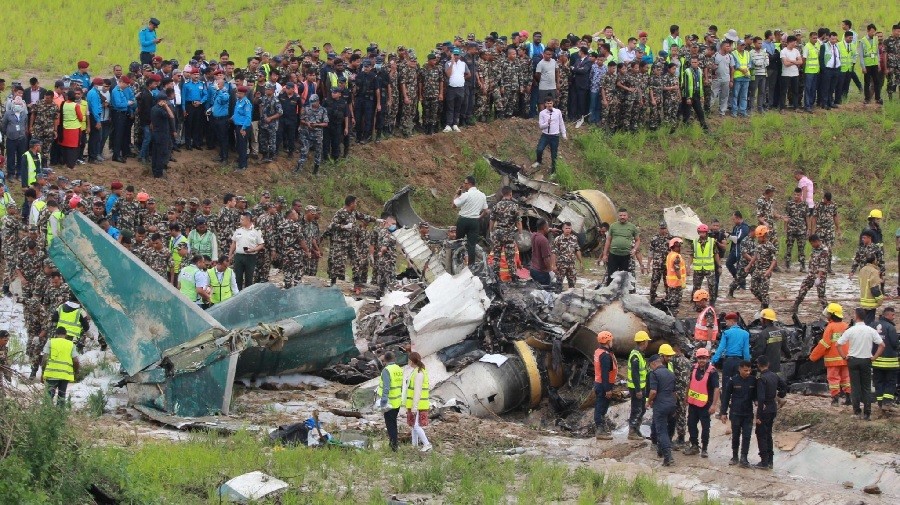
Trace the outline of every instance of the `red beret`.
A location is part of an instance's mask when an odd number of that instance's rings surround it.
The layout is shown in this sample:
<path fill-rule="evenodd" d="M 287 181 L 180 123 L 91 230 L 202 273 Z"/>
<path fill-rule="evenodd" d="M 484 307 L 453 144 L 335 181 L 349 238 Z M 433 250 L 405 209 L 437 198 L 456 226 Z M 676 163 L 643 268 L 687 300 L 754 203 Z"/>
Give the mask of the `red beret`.
<path fill-rule="evenodd" d="M 92 79 L 91 83 L 96 86 L 99 85 L 103 85 L 105 80 L 99 77 L 96 77 Z"/>
<path fill-rule="evenodd" d="M 89 63 L 86 61 L 82 60 L 77 63 L 78 68 L 81 69 L 87 68 L 89 67 Z"/>
<path fill-rule="evenodd" d="M 639 37 L 648 37 L 648 36 L 647 32 L 643 31 L 639 33 Z"/>
<path fill-rule="evenodd" d="M 728 320 L 733 320 L 737 321 L 739 318 L 738 314 L 735 312 L 730 312 L 725 315 L 725 319 Z"/>
<path fill-rule="evenodd" d="M 162 57 L 160 56 L 154 56 L 152 59 L 152 61 L 162 61 Z"/>
<path fill-rule="evenodd" d="M 161 82 L 162 79 L 160 75 L 156 74 L 153 74 L 147 77 L 147 79 L 151 81 L 160 82 Z"/>
<path fill-rule="evenodd" d="M 191 74 L 199 74 L 200 72 L 199 68 L 195 67 L 196 68 L 192 68 L 190 71 Z"/>
<path fill-rule="evenodd" d="M 243 93 L 247 93 L 248 91 L 248 87 L 246 86 L 239 86 L 237 89 L 238 92 Z"/>
<path fill-rule="evenodd" d="M 117 181 L 113 181 L 111 184 L 111 189 L 115 190 L 122 189 L 123 189 L 123 185 L 121 182 Z"/>
<path fill-rule="evenodd" d="M 214 73 L 214 75 L 224 75 L 224 72 L 221 70 L 215 70 Z"/>
<path fill-rule="evenodd" d="M 123 83 L 127 84 L 131 84 L 132 83 L 132 79 L 131 78 L 127 76 L 124 76 L 119 80 Z"/>

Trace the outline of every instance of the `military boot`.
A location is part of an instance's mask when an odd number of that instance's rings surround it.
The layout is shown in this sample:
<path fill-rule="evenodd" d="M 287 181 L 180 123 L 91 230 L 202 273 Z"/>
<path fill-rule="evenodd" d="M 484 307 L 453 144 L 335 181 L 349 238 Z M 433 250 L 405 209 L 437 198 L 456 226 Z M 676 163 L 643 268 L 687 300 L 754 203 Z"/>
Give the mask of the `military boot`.
<path fill-rule="evenodd" d="M 643 436 L 640 432 L 638 428 L 632 427 L 629 429 L 629 433 L 627 438 L 630 440 L 644 440 Z"/>
<path fill-rule="evenodd" d="M 595 436 L 596 440 L 612 440 L 613 438 L 611 433 L 605 424 L 596 428 Z"/>
<path fill-rule="evenodd" d="M 684 449 L 683 454 L 686 456 L 691 456 L 699 454 L 700 450 L 698 445 L 693 445 L 693 444 L 688 447 Z"/>
<path fill-rule="evenodd" d="M 849 393 L 843 393 L 845 398 L 844 405 L 847 406 L 851 405 L 851 394 Z"/>
<path fill-rule="evenodd" d="M 806 272 L 805 262 L 804 261 L 800 261 L 800 265 L 799 272 L 804 273 Z"/>

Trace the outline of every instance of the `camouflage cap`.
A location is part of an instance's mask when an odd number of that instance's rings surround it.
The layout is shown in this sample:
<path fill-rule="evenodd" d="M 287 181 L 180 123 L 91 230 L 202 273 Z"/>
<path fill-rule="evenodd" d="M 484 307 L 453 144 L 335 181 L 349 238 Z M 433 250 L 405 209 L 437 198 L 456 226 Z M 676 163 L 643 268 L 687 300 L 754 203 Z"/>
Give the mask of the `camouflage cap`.
<path fill-rule="evenodd" d="M 774 192 L 776 188 L 772 185 L 766 185 L 764 192 Z"/>
<path fill-rule="evenodd" d="M 265 89 L 268 90 L 275 90 L 276 88 L 276 87 L 275 83 L 271 82 L 267 82 L 265 85 Z"/>
<path fill-rule="evenodd" d="M 174 204 L 177 205 L 186 205 L 187 202 L 185 198 L 178 198 L 174 200 Z"/>
<path fill-rule="evenodd" d="M 430 226 L 430 225 L 427 221 L 423 221 L 418 224 L 419 229 L 420 228 L 429 228 Z"/>
<path fill-rule="evenodd" d="M 284 196 L 277 196 L 275 199 L 276 203 L 283 204 L 287 203 L 286 202 L 286 200 Z"/>
<path fill-rule="evenodd" d="M 247 202 L 246 198 L 244 196 L 240 195 L 239 195 L 235 197 L 237 202 Z"/>
<path fill-rule="evenodd" d="M 142 71 L 153 71 L 153 69 L 152 65 L 148 64 L 143 64 L 141 68 L 142 68 Z"/>
<path fill-rule="evenodd" d="M 104 201 L 103 200 L 99 198 L 95 198 L 93 201 L 93 205 L 96 206 L 102 206 L 104 205 Z"/>
<path fill-rule="evenodd" d="M 275 206 L 270 202 L 264 202 L 260 204 L 260 207 L 265 210 L 267 210 Z"/>
<path fill-rule="evenodd" d="M 257 57 L 258 56 L 262 55 L 263 51 L 263 48 L 261 47 L 256 47 L 254 51 L 254 53 Z"/>
<path fill-rule="evenodd" d="M 659 224 L 659 228 L 662 229 L 666 229 L 667 227 L 667 223 L 664 221 L 660 221 Z"/>
<path fill-rule="evenodd" d="M 53 267 L 54 265 L 53 261 L 49 258 L 45 258 L 47 259 L 44 259 L 43 264 L 44 267 Z"/>
<path fill-rule="evenodd" d="M 271 193 L 268 191 L 264 191 L 261 193 L 261 197 L 271 197 Z"/>
<path fill-rule="evenodd" d="M 308 205 L 305 207 L 305 211 L 308 212 L 317 212 L 317 207 L 313 205 Z"/>
<path fill-rule="evenodd" d="M 191 197 L 188 201 L 190 204 L 194 204 L 199 205 L 200 203 L 200 202 L 199 198 L 195 197 Z"/>
<path fill-rule="evenodd" d="M 147 201 L 147 204 L 154 204 L 156 203 L 156 199 L 153 197 L 149 197 Z"/>

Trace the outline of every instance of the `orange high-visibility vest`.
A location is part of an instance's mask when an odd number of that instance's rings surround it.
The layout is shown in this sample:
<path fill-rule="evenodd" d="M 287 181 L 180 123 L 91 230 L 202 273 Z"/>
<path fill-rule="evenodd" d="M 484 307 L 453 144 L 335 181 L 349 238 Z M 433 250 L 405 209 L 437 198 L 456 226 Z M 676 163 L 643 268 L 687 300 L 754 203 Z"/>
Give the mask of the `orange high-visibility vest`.
<path fill-rule="evenodd" d="M 686 267 L 683 259 L 679 253 L 673 251 L 668 253 L 666 260 L 666 286 L 671 288 L 680 287 L 684 287 L 686 284 Z M 680 258 L 680 280 L 677 276 L 675 269 L 675 260 Z"/>
<path fill-rule="evenodd" d="M 719 330 L 718 322 L 714 308 L 710 306 L 700 312 L 697 318 L 694 331 L 694 339 L 698 341 L 717 341 Z M 712 329 L 702 325 L 704 322 L 706 314 L 712 310 L 713 324 Z"/>
<path fill-rule="evenodd" d="M 598 347 L 594 354 L 595 382 L 598 383 L 602 383 L 600 360 L 602 355 L 610 352 L 602 347 Z M 610 385 L 615 384 L 617 377 L 617 361 L 614 355 L 610 354 L 612 367 L 607 378 Z"/>

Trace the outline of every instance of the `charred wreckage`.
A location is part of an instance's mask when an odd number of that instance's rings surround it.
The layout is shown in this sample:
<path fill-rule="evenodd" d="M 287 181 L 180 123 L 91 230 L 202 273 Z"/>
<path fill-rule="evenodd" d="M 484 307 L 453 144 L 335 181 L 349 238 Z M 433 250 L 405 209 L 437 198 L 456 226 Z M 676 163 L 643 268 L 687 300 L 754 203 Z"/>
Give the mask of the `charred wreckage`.
<path fill-rule="evenodd" d="M 312 373 L 353 387 L 353 400 L 361 409 L 370 406 L 381 365 L 377 356 L 392 349 L 403 365 L 409 351 L 419 352 L 429 370 L 434 405 L 484 417 L 498 415 L 522 408 L 537 409 L 547 397 L 550 414 L 557 425 L 578 434 L 593 429 L 581 421 L 581 407 L 590 404 L 596 334 L 606 329 L 616 335 L 612 350 L 623 359 L 631 351 L 633 334 L 642 330 L 652 335 L 651 352 L 663 343 L 678 344 L 684 352 L 692 351 L 694 319 L 677 319 L 634 292 L 634 278 L 626 272 L 615 273 L 608 287 L 595 283 L 558 292 L 532 282 L 502 282 L 495 277 L 482 248 L 476 265 L 466 269 L 465 247 L 447 239 L 447 229 L 431 228 L 427 237 L 418 232 L 419 218 L 409 200 L 414 188 L 405 187 L 384 205 L 401 226 L 394 232 L 413 280 L 355 312 L 338 289 L 301 285 L 284 291 L 268 283 L 255 285 L 204 312 L 78 212 L 67 217 L 60 233 L 49 249 L 52 258 L 121 363 L 130 403 L 144 410 L 186 418 L 229 413 L 234 380 L 297 372 Z M 539 218 L 556 225 L 570 221 L 585 253 L 599 246 L 598 226 L 615 218 L 615 206 L 604 193 L 594 190 L 567 192 L 554 183 L 528 178 L 523 167 L 488 157 L 523 209 L 523 229 L 532 231 Z M 791 352 L 781 368 L 798 393 L 827 394 L 823 365 L 806 359 L 824 331 L 824 322 L 784 327 Z M 531 235 L 527 230 L 517 240 L 521 254 L 529 252 Z M 759 330 L 757 320 L 746 324 L 752 338 Z M 629 394 L 621 379 L 620 400 Z"/>

